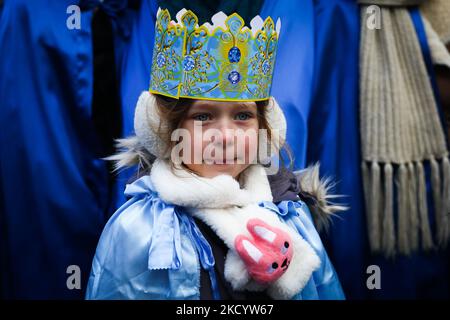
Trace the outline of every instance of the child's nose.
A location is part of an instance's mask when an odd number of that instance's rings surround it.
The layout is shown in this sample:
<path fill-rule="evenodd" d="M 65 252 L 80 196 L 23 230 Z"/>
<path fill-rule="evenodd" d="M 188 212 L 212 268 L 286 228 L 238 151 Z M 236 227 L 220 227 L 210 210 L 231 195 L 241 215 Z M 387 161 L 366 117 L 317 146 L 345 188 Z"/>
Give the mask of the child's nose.
<path fill-rule="evenodd" d="M 223 119 L 220 121 L 219 128 L 218 128 L 221 132 L 223 145 L 228 145 L 234 143 L 235 135 L 236 128 L 232 121 L 231 121 L 227 119 Z"/>

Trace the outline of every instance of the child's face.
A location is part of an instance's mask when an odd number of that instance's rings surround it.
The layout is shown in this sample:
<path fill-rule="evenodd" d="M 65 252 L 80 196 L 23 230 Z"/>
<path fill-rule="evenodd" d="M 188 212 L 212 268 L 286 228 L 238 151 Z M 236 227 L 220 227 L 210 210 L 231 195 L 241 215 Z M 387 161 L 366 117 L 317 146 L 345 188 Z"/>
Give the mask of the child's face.
<path fill-rule="evenodd" d="M 180 127 L 189 131 L 191 139 L 191 161 L 183 161 L 184 165 L 202 177 L 206 177 L 211 178 L 221 174 L 227 174 L 235 178 L 252 163 L 255 163 L 257 155 L 258 137 L 258 130 L 259 126 L 256 102 L 224 102 L 204 100 L 196 100 L 191 106 L 185 117 L 181 122 Z M 195 135 L 199 135 L 199 125 L 201 125 L 201 139 L 195 139 Z M 196 142 L 201 147 L 195 147 Z M 200 161 L 193 161 L 200 158 Z"/>

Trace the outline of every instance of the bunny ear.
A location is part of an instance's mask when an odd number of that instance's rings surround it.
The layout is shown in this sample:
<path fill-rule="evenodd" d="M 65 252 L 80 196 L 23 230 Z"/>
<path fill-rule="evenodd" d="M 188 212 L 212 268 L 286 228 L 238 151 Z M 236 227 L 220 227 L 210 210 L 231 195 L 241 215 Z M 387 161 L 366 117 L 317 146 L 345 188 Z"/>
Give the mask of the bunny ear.
<path fill-rule="evenodd" d="M 250 260 L 255 263 L 258 263 L 261 258 L 262 258 L 263 254 L 255 245 L 250 239 L 244 236 L 239 236 L 236 238 L 235 245 L 236 249 L 241 258 L 246 261 L 250 261 Z"/>
<path fill-rule="evenodd" d="M 277 234 L 273 231 L 270 228 L 265 222 L 259 219 L 252 219 L 247 222 L 247 227 L 249 231 L 253 236 L 262 240 L 269 243 L 273 243 L 277 236 Z"/>
<path fill-rule="evenodd" d="M 257 226 L 259 225 L 255 226 L 253 230 L 254 230 L 255 234 L 256 235 L 261 238 L 265 240 L 270 243 L 273 243 L 276 237 L 276 234 L 272 231 L 268 229 L 263 226 Z"/>

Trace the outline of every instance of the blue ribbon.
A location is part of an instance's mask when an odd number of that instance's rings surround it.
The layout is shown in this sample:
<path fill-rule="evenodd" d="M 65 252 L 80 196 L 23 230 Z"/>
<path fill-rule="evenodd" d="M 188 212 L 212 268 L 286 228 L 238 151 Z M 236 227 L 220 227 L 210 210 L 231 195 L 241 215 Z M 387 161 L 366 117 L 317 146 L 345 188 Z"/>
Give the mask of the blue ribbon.
<path fill-rule="evenodd" d="M 191 237 L 197 250 L 202 268 L 208 272 L 210 279 L 213 296 L 214 300 L 219 300 L 221 299 L 219 290 L 217 280 L 216 274 L 214 269 L 215 261 L 213 253 L 211 247 L 198 228 L 194 220 L 190 215 L 186 214 L 181 214 L 180 219 L 187 225 L 191 235 Z"/>
<path fill-rule="evenodd" d="M 155 222 L 148 255 L 148 267 L 150 270 L 157 269 L 170 269 L 177 270 L 182 266 L 181 255 L 181 245 L 179 220 L 174 207 L 169 205 L 160 211 L 159 215 Z M 160 210 L 158 207 L 156 210 Z"/>
<path fill-rule="evenodd" d="M 167 204 L 161 201 L 153 203 L 151 210 L 155 210 L 155 219 L 153 233 L 150 242 L 148 254 L 148 269 L 151 270 L 165 269 L 178 270 L 182 265 L 180 221 L 186 227 L 192 240 L 199 257 L 201 267 L 209 273 L 214 300 L 220 300 L 220 294 L 214 268 L 215 262 L 214 256 L 211 247 L 198 228 L 191 216 L 181 211 L 179 207 Z M 153 197 L 153 193 L 148 191 L 148 187 L 151 183 L 150 178 L 147 176 L 141 178 L 133 184 L 127 186 L 125 193 L 127 195 L 142 198 L 149 197 Z"/>
<path fill-rule="evenodd" d="M 277 205 L 276 206 L 273 202 L 267 201 L 263 201 L 258 204 L 261 207 L 269 210 L 275 213 L 280 216 L 284 217 L 290 214 L 298 216 L 299 214 L 297 210 L 297 209 L 301 208 L 306 205 L 306 204 L 301 201 L 297 201 L 285 200 L 286 201 L 282 201 Z"/>

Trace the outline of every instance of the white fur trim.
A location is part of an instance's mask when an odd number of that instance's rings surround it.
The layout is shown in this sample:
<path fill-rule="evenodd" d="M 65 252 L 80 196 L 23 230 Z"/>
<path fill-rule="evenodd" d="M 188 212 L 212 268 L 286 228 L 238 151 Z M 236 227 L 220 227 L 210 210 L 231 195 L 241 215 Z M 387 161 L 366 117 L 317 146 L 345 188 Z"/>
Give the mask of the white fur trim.
<path fill-rule="evenodd" d="M 158 192 L 161 199 L 166 202 L 185 207 L 202 208 L 225 208 L 233 206 L 243 206 L 252 202 L 267 201 L 271 201 L 272 197 L 269 183 L 263 167 L 256 165 L 252 165 L 244 171 L 243 175 L 251 173 L 253 179 L 240 182 L 245 186 L 241 189 L 239 182 L 228 175 L 219 175 L 213 178 L 204 178 L 180 168 L 172 168 L 168 160 L 157 159 L 154 163 L 150 174 L 152 182 Z"/>
<path fill-rule="evenodd" d="M 266 289 L 269 295 L 276 299 L 290 299 L 303 288 L 311 276 L 313 271 L 320 265 L 320 261 L 312 247 L 293 229 L 281 221 L 280 217 L 271 211 L 258 206 L 259 201 L 271 201 L 272 199 L 269 183 L 263 167 L 259 165 L 253 165 L 246 169 L 241 175 L 239 183 L 230 176 L 220 175 L 214 178 L 203 178 L 182 169 L 172 169 L 167 160 L 156 159 L 150 175 L 152 183 L 162 200 L 167 202 L 185 207 L 190 214 L 202 220 L 211 227 L 230 249 L 225 260 L 225 277 L 235 290 L 249 290 L 258 291 Z M 294 254 L 288 269 L 278 280 L 266 287 L 262 286 L 251 279 L 247 271 L 244 263 L 235 251 L 234 244 L 237 235 L 245 235 L 252 238 L 246 227 L 248 221 L 253 218 L 258 218 L 270 225 L 282 229 L 292 237 Z"/>
<path fill-rule="evenodd" d="M 231 285 L 234 290 L 241 290 L 249 284 L 251 280 L 249 273 L 247 272 L 246 265 L 235 250 L 229 250 L 226 257 L 225 261 L 224 270 L 224 275 L 227 280 Z M 262 290 L 266 289 L 263 286 L 261 289 Z"/>
<path fill-rule="evenodd" d="M 159 158 L 163 158 L 167 159 L 171 153 L 167 149 L 167 144 L 162 140 L 158 134 L 159 127 L 161 122 L 160 117 L 157 111 L 156 102 L 154 95 L 147 91 L 143 91 L 138 100 L 135 111 L 134 124 L 135 133 L 138 138 L 140 143 L 146 148 L 149 153 Z M 161 123 L 161 130 L 168 130 L 166 123 Z"/>

